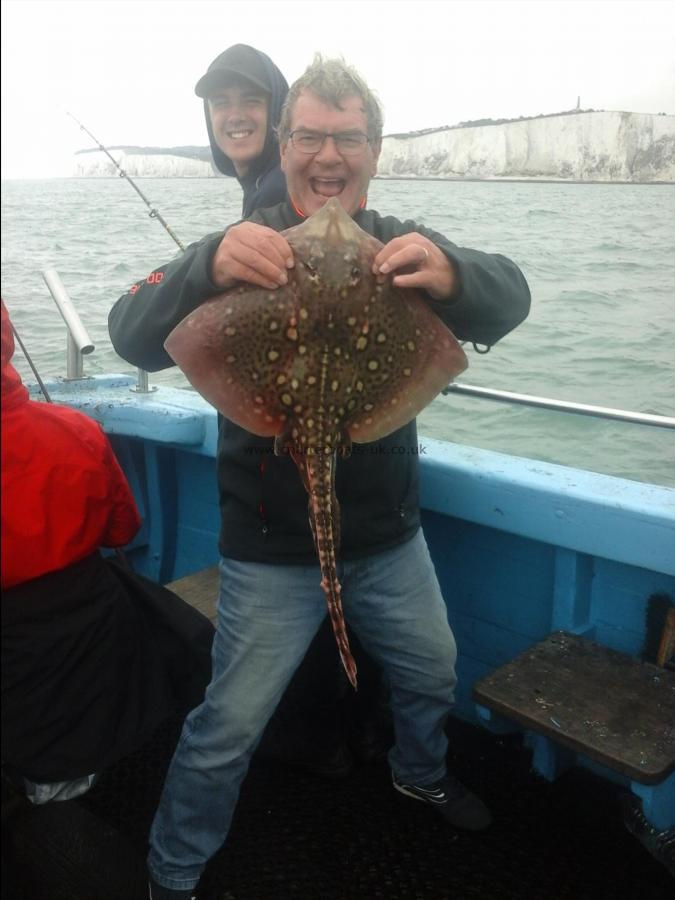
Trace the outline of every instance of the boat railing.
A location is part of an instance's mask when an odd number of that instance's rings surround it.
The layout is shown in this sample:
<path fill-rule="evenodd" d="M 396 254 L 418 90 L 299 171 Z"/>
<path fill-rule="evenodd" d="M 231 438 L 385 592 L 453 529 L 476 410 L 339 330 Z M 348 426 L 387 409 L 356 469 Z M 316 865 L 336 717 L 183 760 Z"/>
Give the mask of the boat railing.
<path fill-rule="evenodd" d="M 83 356 L 89 354 L 94 351 L 95 347 L 88 334 L 73 303 L 68 294 L 57 271 L 53 267 L 42 270 L 43 278 L 57 307 L 63 318 L 67 329 L 67 347 L 66 380 L 71 381 L 84 379 Z M 148 373 L 140 367 L 137 371 L 137 384 L 132 390 L 139 393 L 149 393 L 157 388 L 150 388 L 148 384 Z"/>
<path fill-rule="evenodd" d="M 453 393 L 500 402 L 547 409 L 559 412 L 571 413 L 639 424 L 675 429 L 675 417 L 590 405 L 544 397 L 501 390 L 491 389 L 463 383 L 452 383 L 442 390 L 443 394 Z"/>
<path fill-rule="evenodd" d="M 491 389 L 463 383 L 452 383 L 442 390 L 442 394 L 454 393 L 499 402 L 547 409 L 555 411 L 622 421 L 636 424 L 675 429 L 675 417 L 597 406 L 502 390 Z M 82 356 L 94 351 L 94 345 L 89 337 L 71 300 L 56 270 L 50 267 L 41 273 L 66 324 L 68 333 L 67 354 L 67 380 L 84 379 Z M 148 385 L 148 372 L 139 368 L 137 372 L 137 384 L 132 390 L 138 393 L 149 393 L 158 389 Z"/>

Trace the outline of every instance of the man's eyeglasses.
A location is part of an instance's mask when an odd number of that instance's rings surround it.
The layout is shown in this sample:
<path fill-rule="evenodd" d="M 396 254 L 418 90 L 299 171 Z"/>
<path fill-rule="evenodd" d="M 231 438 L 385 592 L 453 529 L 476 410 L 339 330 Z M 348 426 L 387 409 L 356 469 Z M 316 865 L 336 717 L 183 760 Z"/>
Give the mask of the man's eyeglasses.
<path fill-rule="evenodd" d="M 289 134 L 291 143 L 296 150 L 309 154 L 316 154 L 321 150 L 327 137 L 332 137 L 337 150 L 343 156 L 357 155 L 363 152 L 369 141 L 368 136 L 362 132 L 358 131 L 331 133 L 327 133 L 301 129 L 297 129 Z"/>

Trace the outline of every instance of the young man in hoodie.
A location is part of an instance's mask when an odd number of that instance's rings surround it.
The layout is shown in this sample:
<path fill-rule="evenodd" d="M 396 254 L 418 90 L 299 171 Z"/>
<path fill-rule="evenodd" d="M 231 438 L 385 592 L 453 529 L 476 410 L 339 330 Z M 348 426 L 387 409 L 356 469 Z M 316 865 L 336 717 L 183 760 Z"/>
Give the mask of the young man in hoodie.
<path fill-rule="evenodd" d="M 195 93 L 203 99 L 206 125 L 215 166 L 224 175 L 236 177 L 243 190 L 242 218 L 247 218 L 257 209 L 275 205 L 284 200 L 286 192 L 284 175 L 281 171 L 278 140 L 275 131 L 289 86 L 282 73 L 267 55 L 245 44 L 235 44 L 216 57 L 195 86 Z"/>

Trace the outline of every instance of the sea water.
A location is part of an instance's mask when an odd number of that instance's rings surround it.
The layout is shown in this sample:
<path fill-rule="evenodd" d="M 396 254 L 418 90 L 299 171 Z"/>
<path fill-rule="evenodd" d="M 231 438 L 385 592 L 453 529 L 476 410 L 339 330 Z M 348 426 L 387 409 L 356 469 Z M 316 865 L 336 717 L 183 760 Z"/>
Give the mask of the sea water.
<path fill-rule="evenodd" d="M 519 265 L 530 284 L 533 300 L 530 318 L 483 356 L 468 348 L 469 368 L 458 380 L 471 384 L 603 406 L 675 416 L 675 186 L 403 180 L 374 180 L 368 203 L 382 213 L 416 221 L 442 233 L 458 245 L 506 255 Z M 65 327 L 41 277 L 41 269 L 56 268 L 97 349 L 84 359 L 85 374 L 135 371 L 114 353 L 107 332 L 107 313 L 118 297 L 153 269 L 181 252 L 128 183 L 119 178 L 6 181 L 2 186 L 2 294 L 24 343 L 44 378 L 65 374 Z M 450 395 L 437 398 L 418 418 L 421 435 L 675 487 L 675 431 Z M 186 245 L 239 219 L 241 191 L 233 179 L 137 179 L 140 189 Z M 151 375 L 151 383 L 186 385 L 182 373 L 174 369 Z M 18 367 L 27 380 L 33 378 L 17 350 Z"/>

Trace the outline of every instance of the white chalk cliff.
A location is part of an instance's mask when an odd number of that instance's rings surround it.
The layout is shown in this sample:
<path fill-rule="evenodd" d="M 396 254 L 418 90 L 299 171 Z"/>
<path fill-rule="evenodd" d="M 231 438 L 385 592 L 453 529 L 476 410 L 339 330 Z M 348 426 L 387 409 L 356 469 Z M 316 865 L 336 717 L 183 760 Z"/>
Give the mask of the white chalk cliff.
<path fill-rule="evenodd" d="M 675 115 L 581 111 L 493 124 L 459 126 L 403 135 L 391 135 L 384 138 L 377 174 L 382 177 L 416 178 L 533 179 L 571 181 L 675 182 Z M 217 175 L 210 161 L 208 148 L 141 149 L 127 147 L 110 150 L 129 176 L 174 177 L 212 177 Z M 74 174 L 80 176 L 104 176 L 117 174 L 114 165 L 102 151 L 81 151 L 76 155 Z"/>
<path fill-rule="evenodd" d="M 126 148 L 113 148 L 109 151 L 120 167 L 131 177 L 212 177 L 216 174 L 210 161 L 197 159 L 186 156 L 172 154 L 170 150 L 159 152 L 156 148 L 147 149 L 128 147 Z M 79 151 L 75 156 L 73 175 L 79 177 L 102 177 L 119 175 L 118 170 L 108 156 L 103 151 Z"/>
<path fill-rule="evenodd" d="M 486 179 L 520 178 L 589 181 L 617 181 L 636 182 L 675 181 L 675 117 L 621 112 L 581 112 L 570 114 L 521 120 L 501 124 L 446 129 L 413 136 L 390 136 L 384 140 L 377 173 L 384 176 L 468 177 Z"/>

